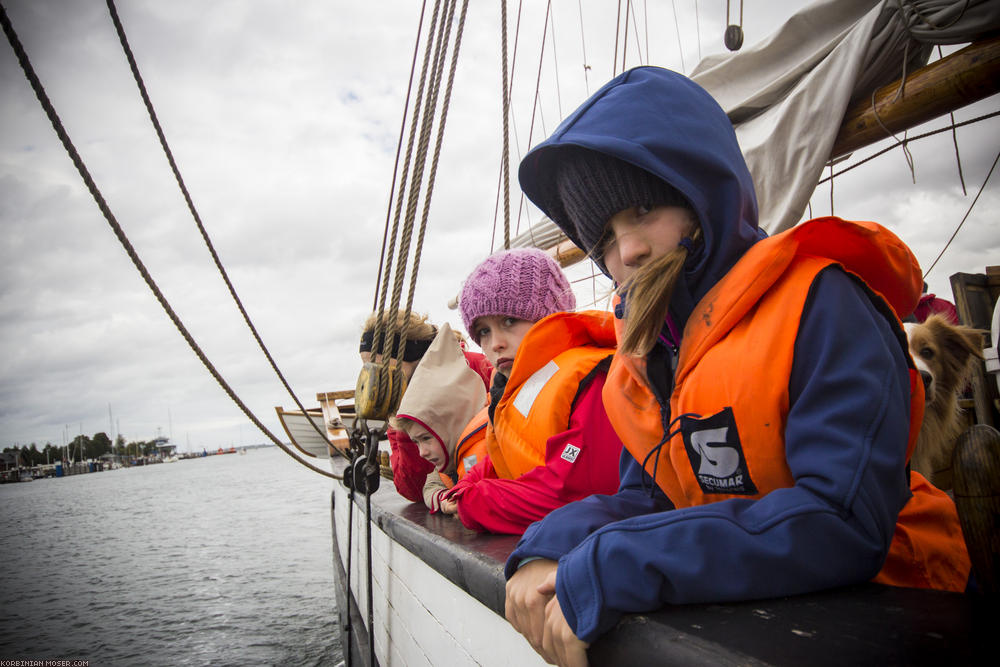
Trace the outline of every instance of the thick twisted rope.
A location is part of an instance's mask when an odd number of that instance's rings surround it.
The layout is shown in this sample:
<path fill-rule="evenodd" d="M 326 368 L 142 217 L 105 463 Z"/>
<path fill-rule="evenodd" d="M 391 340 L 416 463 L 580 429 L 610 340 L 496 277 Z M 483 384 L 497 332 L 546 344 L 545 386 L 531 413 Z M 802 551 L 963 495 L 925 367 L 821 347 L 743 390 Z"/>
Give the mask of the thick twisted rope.
<path fill-rule="evenodd" d="M 440 16 L 441 0 L 436 0 L 428 32 L 428 39 L 422 64 L 417 94 L 414 106 L 415 110 L 411 123 L 396 202 L 388 248 L 383 245 L 383 258 L 387 262 L 379 294 L 376 298 L 376 319 L 373 335 L 373 349 L 387 351 L 385 341 L 393 340 L 397 324 L 396 312 L 398 305 L 393 310 L 388 322 L 385 322 L 386 311 L 384 307 L 388 290 L 390 275 L 393 270 L 396 257 L 396 245 L 399 234 L 399 226 L 405 193 L 412 161 L 414 144 L 426 87 L 431 55 L 434 51 L 434 37 Z M 386 373 L 379 373 L 378 395 L 385 396 L 388 392 L 388 378 Z M 390 358 L 395 354 L 383 354 L 383 366 L 387 368 Z M 402 350 L 405 343 L 401 340 L 398 350 Z"/>
<path fill-rule="evenodd" d="M 107 6 L 124 52 L 141 96 L 168 162 L 194 221 L 223 280 L 238 309 L 254 338 L 280 381 L 303 414 L 307 416 L 307 411 L 280 370 L 251 320 L 224 267 L 205 228 L 175 161 L 140 73 L 113 0 L 106 0 Z M 311 418 L 306 419 L 315 431 L 328 445 L 332 445 L 328 437 Z M 297 444 L 296 448 L 303 451 Z"/>
<path fill-rule="evenodd" d="M 0 23 L 26 77 L 62 144 L 116 237 L 167 315 L 199 359 L 227 394 L 254 425 L 258 427 L 270 440 L 302 465 L 322 475 L 339 480 L 339 476 L 311 465 L 295 456 L 252 412 L 235 393 L 197 344 L 156 284 L 113 214 L 72 142 L 33 68 L 2 3 L 0 3 Z"/>
<path fill-rule="evenodd" d="M 451 64 L 439 124 L 424 203 L 421 220 L 418 230 L 417 244 L 414 253 L 414 263 L 411 278 L 406 308 L 408 313 L 411 309 L 420 262 L 423 244 L 429 213 L 443 139 L 450 103 L 459 52 L 465 25 L 469 0 L 463 0 L 462 10 L 460 16 L 452 54 Z"/>
<path fill-rule="evenodd" d="M 395 192 L 406 123 L 406 118 L 409 110 L 415 72 L 427 1 L 423 1 L 411 63 L 411 67 L 403 113 L 401 121 L 392 178 L 390 188 L 390 195 L 386 212 L 386 216 L 378 274 L 375 282 L 376 288 L 372 307 L 373 313 L 378 308 L 378 287 L 381 283 L 386 257 L 385 253 L 389 230 L 391 225 L 392 203 L 392 193 Z"/>
<path fill-rule="evenodd" d="M 447 53 L 446 48 L 450 37 L 455 5 L 455 0 L 450 0 L 446 10 L 446 16 L 440 27 L 431 76 L 431 87 L 426 98 L 421 129 L 418 140 L 417 149 L 402 233 L 397 266 L 391 299 L 390 312 L 396 312 L 399 308 L 404 280 L 408 264 L 410 248 L 427 158 L 440 89 L 440 81 Z M 404 349 L 408 325 L 408 316 L 403 322 L 399 335 L 399 350 Z M 421 227 L 427 225 L 425 219 Z"/>
<path fill-rule="evenodd" d="M 502 133 L 503 137 L 502 160 L 502 170 L 503 188 L 502 192 L 504 215 L 504 249 L 510 249 L 510 214 L 509 135 L 510 94 L 509 89 L 508 62 L 507 6 L 506 0 L 501 0 L 501 57 L 502 65 L 501 69 L 502 87 Z"/>

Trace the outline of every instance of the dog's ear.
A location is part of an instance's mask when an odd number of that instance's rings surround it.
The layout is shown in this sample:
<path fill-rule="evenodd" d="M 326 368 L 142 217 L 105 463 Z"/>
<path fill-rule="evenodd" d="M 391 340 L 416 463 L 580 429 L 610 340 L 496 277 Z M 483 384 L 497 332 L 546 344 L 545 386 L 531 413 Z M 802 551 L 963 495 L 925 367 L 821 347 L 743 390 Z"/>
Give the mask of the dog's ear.
<path fill-rule="evenodd" d="M 982 359 L 983 336 L 986 332 L 961 325 L 950 325 L 944 330 L 945 335 L 944 340 L 947 347 L 963 365 L 973 357 Z"/>

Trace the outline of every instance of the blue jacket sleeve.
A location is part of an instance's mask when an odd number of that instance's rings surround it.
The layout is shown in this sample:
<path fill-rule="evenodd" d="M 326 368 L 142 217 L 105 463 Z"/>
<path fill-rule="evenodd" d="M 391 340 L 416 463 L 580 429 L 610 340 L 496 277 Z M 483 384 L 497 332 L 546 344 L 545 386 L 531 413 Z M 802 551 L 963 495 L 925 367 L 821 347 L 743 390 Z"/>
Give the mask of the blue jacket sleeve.
<path fill-rule="evenodd" d="M 641 503 L 633 515 L 592 530 L 595 520 L 588 517 L 574 536 L 591 529 L 577 546 L 559 557 L 556 592 L 567 622 L 581 640 L 591 641 L 614 625 L 622 613 L 650 611 L 666 604 L 739 600 L 795 594 L 869 580 L 877 574 L 888 552 L 898 513 L 909 495 L 905 472 L 905 452 L 909 423 L 909 388 L 906 363 L 897 337 L 859 285 L 836 268 L 820 275 L 801 320 L 789 390 L 790 406 L 786 429 L 786 457 L 796 483 L 757 499 L 732 499 L 690 508 L 645 512 Z M 621 502 L 603 518 L 629 511 L 629 503 Z M 540 539 L 535 554 L 522 550 L 522 556 L 546 555 Z M 567 546 L 557 542 L 549 557 Z M 604 501 L 589 499 L 590 511 Z M 573 532 L 570 526 L 544 532 Z"/>
<path fill-rule="evenodd" d="M 530 557 L 541 557 L 557 560 L 577 546 L 589 535 L 603 526 L 628 517 L 667 510 L 673 507 L 661 490 L 655 485 L 647 474 L 644 481 L 641 468 L 627 450 L 622 447 L 619 465 L 620 485 L 616 495 L 592 495 L 554 510 L 543 520 L 530 525 L 505 564 L 505 575 L 508 579 L 516 572 L 522 559 Z"/>

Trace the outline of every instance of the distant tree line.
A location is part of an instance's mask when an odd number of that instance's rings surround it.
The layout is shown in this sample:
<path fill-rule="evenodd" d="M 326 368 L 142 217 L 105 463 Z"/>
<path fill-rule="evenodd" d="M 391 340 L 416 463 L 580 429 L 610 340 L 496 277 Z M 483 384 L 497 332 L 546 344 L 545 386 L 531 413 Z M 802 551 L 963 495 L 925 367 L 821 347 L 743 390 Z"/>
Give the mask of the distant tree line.
<path fill-rule="evenodd" d="M 35 442 L 25 446 L 5 447 L 3 453 L 11 452 L 18 455 L 21 465 L 27 467 L 67 460 L 79 461 L 89 459 L 96 459 L 105 454 L 110 453 L 118 454 L 124 458 L 151 455 L 156 451 L 154 441 L 134 441 L 126 443 L 125 438 L 119 434 L 114 443 L 105 432 L 99 432 L 90 437 L 80 434 L 66 446 L 57 446 L 47 442 L 41 449 Z"/>

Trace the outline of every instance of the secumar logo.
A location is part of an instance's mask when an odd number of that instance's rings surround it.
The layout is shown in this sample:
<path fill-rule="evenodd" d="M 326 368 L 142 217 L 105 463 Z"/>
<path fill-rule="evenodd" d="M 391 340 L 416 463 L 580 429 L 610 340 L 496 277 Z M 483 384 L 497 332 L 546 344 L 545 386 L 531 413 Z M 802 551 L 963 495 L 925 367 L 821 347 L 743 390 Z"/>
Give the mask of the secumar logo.
<path fill-rule="evenodd" d="M 681 428 L 684 444 L 694 473 L 703 492 L 709 494 L 756 495 L 757 488 L 751 479 L 741 444 L 732 409 L 728 407 L 722 411 L 707 418 L 681 417 Z"/>

